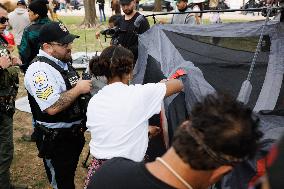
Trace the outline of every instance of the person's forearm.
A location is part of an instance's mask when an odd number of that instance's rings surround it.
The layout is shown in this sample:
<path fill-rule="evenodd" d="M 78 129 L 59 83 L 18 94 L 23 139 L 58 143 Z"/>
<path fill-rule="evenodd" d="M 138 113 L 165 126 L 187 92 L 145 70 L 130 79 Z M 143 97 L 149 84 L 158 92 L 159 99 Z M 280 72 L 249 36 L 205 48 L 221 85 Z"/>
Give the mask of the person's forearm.
<path fill-rule="evenodd" d="M 48 114 L 53 115 L 54 115 L 66 109 L 67 108 L 79 97 L 80 93 L 77 89 L 76 87 L 73 88 L 65 92 L 61 93 L 59 99 L 50 107 L 45 110 Z"/>
<path fill-rule="evenodd" d="M 181 81 L 177 79 L 169 79 L 171 80 L 166 80 L 165 85 L 166 83 L 166 92 L 165 97 L 167 97 L 179 92 L 183 89 L 184 86 L 183 85 L 182 81 Z"/>

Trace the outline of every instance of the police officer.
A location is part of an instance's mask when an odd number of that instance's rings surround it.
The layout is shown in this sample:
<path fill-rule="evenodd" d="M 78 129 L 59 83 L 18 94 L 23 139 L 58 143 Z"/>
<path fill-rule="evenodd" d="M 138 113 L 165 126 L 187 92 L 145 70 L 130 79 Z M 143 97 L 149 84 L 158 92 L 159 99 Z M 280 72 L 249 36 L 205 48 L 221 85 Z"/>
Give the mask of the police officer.
<path fill-rule="evenodd" d="M 6 8 L 0 3 L 0 189 L 27 188 L 26 186 L 12 185 L 10 182 L 10 177 L 9 170 L 13 157 L 13 116 L 15 109 L 15 99 L 17 94 L 19 81 L 18 76 L 18 69 L 13 66 L 21 64 L 20 58 L 13 57 L 10 55 L 8 42 L 1 35 L 8 25 L 8 14 Z"/>
<path fill-rule="evenodd" d="M 81 80 L 75 70 L 70 63 L 72 59 L 71 55 L 72 43 L 74 39 L 80 37 L 69 33 L 68 29 L 61 23 L 57 22 L 51 22 L 44 25 L 41 29 L 39 35 L 39 40 L 41 43 L 41 48 L 37 56 L 29 67 L 24 78 L 24 83 L 28 93 L 32 113 L 36 121 L 35 131 L 38 137 L 36 142 L 39 152 L 39 157 L 42 157 L 49 181 L 53 188 L 64 189 L 75 189 L 74 177 L 79 157 L 85 143 L 84 134 L 85 127 L 82 121 L 85 115 L 82 111 L 81 105 L 82 95 L 90 92 L 91 88 L 91 80 Z"/>

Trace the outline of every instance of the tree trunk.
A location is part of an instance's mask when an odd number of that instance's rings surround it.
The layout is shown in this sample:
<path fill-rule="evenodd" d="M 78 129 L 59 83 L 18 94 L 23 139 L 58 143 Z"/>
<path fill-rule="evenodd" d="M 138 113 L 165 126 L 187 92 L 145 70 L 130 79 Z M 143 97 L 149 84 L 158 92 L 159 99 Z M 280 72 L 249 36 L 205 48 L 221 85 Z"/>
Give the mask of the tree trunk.
<path fill-rule="evenodd" d="M 84 0 L 85 17 L 83 22 L 82 25 L 84 25 L 89 28 L 92 27 L 96 26 L 97 22 L 97 18 L 98 20 L 96 13 L 96 7 L 95 9 L 96 1 L 94 0 Z"/>
<path fill-rule="evenodd" d="M 159 11 L 162 11 L 162 0 L 155 0 L 154 10 L 152 10 L 157 12 Z"/>

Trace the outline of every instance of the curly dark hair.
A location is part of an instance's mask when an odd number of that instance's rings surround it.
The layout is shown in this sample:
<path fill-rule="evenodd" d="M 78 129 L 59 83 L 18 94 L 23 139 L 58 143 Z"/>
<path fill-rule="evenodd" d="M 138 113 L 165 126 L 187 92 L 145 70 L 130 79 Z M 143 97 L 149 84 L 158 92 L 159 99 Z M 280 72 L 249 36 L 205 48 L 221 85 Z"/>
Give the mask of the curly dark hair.
<path fill-rule="evenodd" d="M 133 69 L 134 57 L 131 51 L 123 47 L 119 46 L 110 46 L 103 50 L 103 51 L 99 57 L 93 57 L 90 61 L 90 67 L 91 73 L 95 76 L 106 76 L 108 79 L 111 78 L 118 76 L 122 78 L 124 74 L 128 74 L 132 72 Z"/>
<path fill-rule="evenodd" d="M 191 113 L 190 120 L 182 124 L 175 133 L 173 140 L 173 147 L 179 156 L 194 169 L 199 170 L 210 170 L 215 169 L 222 165 L 234 165 L 254 156 L 259 144 L 259 140 L 263 134 L 258 129 L 258 119 L 253 113 L 251 109 L 227 95 L 223 94 L 207 95 L 202 102 L 196 104 Z"/>

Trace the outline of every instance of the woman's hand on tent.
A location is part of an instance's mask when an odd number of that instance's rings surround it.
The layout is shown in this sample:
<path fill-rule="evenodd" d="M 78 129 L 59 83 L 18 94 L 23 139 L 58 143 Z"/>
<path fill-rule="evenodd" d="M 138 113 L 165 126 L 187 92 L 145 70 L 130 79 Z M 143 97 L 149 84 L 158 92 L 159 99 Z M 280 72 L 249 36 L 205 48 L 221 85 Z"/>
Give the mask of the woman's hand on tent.
<path fill-rule="evenodd" d="M 181 81 L 177 79 L 164 79 L 159 82 L 161 83 L 165 83 L 166 87 L 166 92 L 165 97 L 167 97 L 179 92 L 183 90 L 183 85 L 182 81 Z"/>

